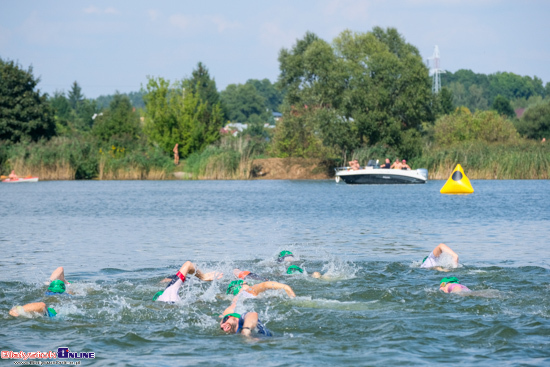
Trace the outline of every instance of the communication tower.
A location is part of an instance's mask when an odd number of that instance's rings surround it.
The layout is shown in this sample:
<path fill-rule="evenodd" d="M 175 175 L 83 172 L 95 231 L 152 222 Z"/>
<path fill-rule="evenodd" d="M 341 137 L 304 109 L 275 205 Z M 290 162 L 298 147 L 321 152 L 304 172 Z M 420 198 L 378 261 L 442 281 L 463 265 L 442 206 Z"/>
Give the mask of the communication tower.
<path fill-rule="evenodd" d="M 432 77 L 432 92 L 437 93 L 440 91 L 441 87 L 440 75 L 443 71 L 440 68 L 440 58 L 438 46 L 436 44 L 432 57 L 428 59 L 429 63 L 431 64 L 430 73 Z"/>

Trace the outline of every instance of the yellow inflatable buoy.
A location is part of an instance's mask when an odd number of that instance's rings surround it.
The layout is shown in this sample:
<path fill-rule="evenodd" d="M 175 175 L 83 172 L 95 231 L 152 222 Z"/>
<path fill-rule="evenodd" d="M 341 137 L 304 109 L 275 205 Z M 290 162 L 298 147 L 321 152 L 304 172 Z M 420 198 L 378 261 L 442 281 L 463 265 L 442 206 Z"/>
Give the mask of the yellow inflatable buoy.
<path fill-rule="evenodd" d="M 474 192 L 474 190 L 468 178 L 465 174 L 460 164 L 458 164 L 447 181 L 440 191 L 443 194 L 470 194 Z"/>

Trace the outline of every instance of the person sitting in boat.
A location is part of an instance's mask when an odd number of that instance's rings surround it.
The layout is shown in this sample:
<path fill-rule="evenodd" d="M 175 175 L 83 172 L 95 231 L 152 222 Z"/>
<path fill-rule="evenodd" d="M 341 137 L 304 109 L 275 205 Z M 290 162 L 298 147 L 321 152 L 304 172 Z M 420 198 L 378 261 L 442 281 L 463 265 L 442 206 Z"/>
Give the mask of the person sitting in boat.
<path fill-rule="evenodd" d="M 16 175 L 14 170 L 12 170 L 10 174 L 8 176 L 9 179 L 12 180 L 17 180 L 19 179 L 18 175 Z"/>
<path fill-rule="evenodd" d="M 392 169 L 401 169 L 402 167 L 402 163 L 397 157 L 395 161 L 390 167 Z"/>
<path fill-rule="evenodd" d="M 351 170 L 360 170 L 361 168 L 358 162 L 358 160 L 351 160 L 353 161 L 349 161 L 349 165 Z"/>
<path fill-rule="evenodd" d="M 215 272 L 203 273 L 190 261 L 186 261 L 175 275 L 165 279 L 163 281 L 169 280 L 170 282 L 164 291 L 157 292 L 153 298 L 154 301 L 158 301 L 172 303 L 180 301 L 179 290 L 185 281 L 187 274 L 194 274 L 198 278 L 204 281 L 211 281 L 215 279 L 219 279 L 223 277 L 223 274 Z"/>
<path fill-rule="evenodd" d="M 271 331 L 267 329 L 263 323 L 259 320 L 257 312 L 248 312 L 241 314 L 235 313 L 238 297 L 235 297 L 229 307 L 225 309 L 221 316 L 222 318 L 220 325 L 221 330 L 228 333 L 240 334 L 249 338 L 252 334 L 252 333 L 265 336 L 272 336 Z"/>
<path fill-rule="evenodd" d="M 405 159 L 402 160 L 401 169 L 404 170 L 411 170 L 410 166 L 407 164 Z"/>
<path fill-rule="evenodd" d="M 386 158 L 385 160 L 385 164 L 381 165 L 380 168 L 383 169 L 390 169 L 390 168 L 392 165 L 389 158 Z"/>
<path fill-rule="evenodd" d="M 446 293 L 454 293 L 467 292 L 471 292 L 471 290 L 467 287 L 461 284 L 459 284 L 459 280 L 455 277 L 446 277 L 441 280 L 440 285 L 440 290 Z"/>
<path fill-rule="evenodd" d="M 292 298 L 297 297 L 291 287 L 285 284 L 273 281 L 268 281 L 264 282 L 251 286 L 250 286 L 243 280 L 240 279 L 230 282 L 225 294 L 232 294 L 236 296 L 241 296 L 244 298 L 256 298 L 260 294 L 268 290 L 276 290 L 283 289 L 291 299 Z"/>
<path fill-rule="evenodd" d="M 54 309 L 50 307 L 46 307 L 46 304 L 43 302 L 37 302 L 33 303 L 29 303 L 22 306 L 15 306 L 9 311 L 9 315 L 16 317 L 24 316 L 27 317 L 32 317 L 36 315 L 43 316 L 52 317 L 56 317 L 57 313 Z"/>
<path fill-rule="evenodd" d="M 452 259 L 450 264 L 455 269 L 458 265 L 459 257 L 452 249 L 443 243 L 441 243 L 435 247 L 431 253 L 426 257 L 424 258 L 420 267 L 423 268 L 433 268 L 442 271 L 446 271 L 442 265 L 450 265 L 443 263 L 443 262 L 441 257 L 443 253 L 450 255 Z"/>

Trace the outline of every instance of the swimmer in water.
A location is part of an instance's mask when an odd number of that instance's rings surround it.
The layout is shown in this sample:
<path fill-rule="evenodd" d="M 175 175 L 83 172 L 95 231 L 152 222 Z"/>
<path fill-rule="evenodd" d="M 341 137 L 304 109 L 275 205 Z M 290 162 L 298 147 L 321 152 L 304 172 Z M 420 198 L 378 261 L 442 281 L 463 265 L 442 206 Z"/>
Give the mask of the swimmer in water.
<path fill-rule="evenodd" d="M 232 294 L 236 296 L 241 296 L 244 298 L 255 298 L 260 294 L 268 290 L 274 290 L 283 289 L 291 299 L 296 296 L 294 292 L 291 287 L 285 284 L 273 281 L 268 281 L 264 282 L 251 286 L 250 286 L 244 281 L 239 279 L 235 281 L 230 282 L 226 292 L 228 294 Z"/>
<path fill-rule="evenodd" d="M 467 292 L 471 292 L 471 290 L 467 287 L 461 284 L 459 284 L 459 280 L 455 277 L 446 277 L 441 280 L 440 285 L 440 290 L 446 293 L 454 293 Z"/>
<path fill-rule="evenodd" d="M 65 279 L 64 272 L 64 267 L 59 267 L 53 271 L 50 277 L 50 282 L 47 292 L 46 290 L 46 295 L 57 295 L 65 293 L 72 294 L 72 292 L 66 289 L 71 283 Z"/>
<path fill-rule="evenodd" d="M 186 275 L 193 274 L 198 278 L 204 281 L 211 281 L 215 279 L 219 279 L 223 277 L 223 274 L 215 272 L 203 273 L 192 263 L 190 261 L 186 261 L 175 275 L 169 278 L 170 282 L 164 291 L 157 292 L 153 298 L 154 301 L 168 302 L 169 303 L 179 302 L 181 299 L 178 293 L 180 288 L 186 280 Z"/>
<path fill-rule="evenodd" d="M 304 271 L 303 269 L 296 265 L 290 265 L 287 269 L 287 274 L 292 274 L 303 273 Z M 318 279 L 330 279 L 330 277 L 325 274 L 321 274 L 321 273 L 316 271 L 311 274 L 312 277 Z"/>
<path fill-rule="evenodd" d="M 272 336 L 272 334 L 259 319 L 257 312 L 248 312 L 241 314 L 235 313 L 235 309 L 238 297 L 235 297 L 231 305 L 224 310 L 220 324 L 220 329 L 226 333 L 242 334 L 241 335 L 249 337 L 252 333 L 267 336 Z"/>
<path fill-rule="evenodd" d="M 294 254 L 293 256 L 292 252 L 288 251 L 284 250 L 286 251 L 281 251 L 277 260 L 279 262 L 290 262 L 294 261 Z"/>
<path fill-rule="evenodd" d="M 237 268 L 233 270 L 233 274 L 239 279 L 245 280 L 249 279 L 263 281 L 268 281 L 268 279 L 256 274 L 249 271 L 243 271 Z"/>
<path fill-rule="evenodd" d="M 449 271 L 443 268 L 441 262 L 440 256 L 444 253 L 449 254 L 452 258 L 452 267 L 455 268 L 458 266 L 458 262 L 459 258 L 457 254 L 445 244 L 442 243 L 437 246 L 434 249 L 430 254 L 430 255 L 424 258 L 420 267 L 423 268 L 433 268 L 440 271 Z"/>
<path fill-rule="evenodd" d="M 34 315 L 38 315 L 50 317 L 54 317 L 58 314 L 54 309 L 50 307 L 46 307 L 46 304 L 42 302 L 32 303 L 26 304 L 22 306 L 15 306 L 9 311 L 9 315 L 15 317 L 24 316 L 31 317 Z"/>

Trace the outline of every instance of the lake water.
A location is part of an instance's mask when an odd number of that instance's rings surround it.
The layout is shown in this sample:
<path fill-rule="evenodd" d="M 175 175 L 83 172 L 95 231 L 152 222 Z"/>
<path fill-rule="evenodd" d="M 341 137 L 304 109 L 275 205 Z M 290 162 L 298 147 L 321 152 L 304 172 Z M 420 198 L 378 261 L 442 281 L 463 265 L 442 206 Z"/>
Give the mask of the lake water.
<path fill-rule="evenodd" d="M 382 186 L 354 186 L 330 181 L 78 181 L 9 185 L 0 183 L 0 251 L 0 347 L 2 351 L 45 352 L 66 346 L 73 352 L 96 352 L 95 360 L 81 360 L 82 365 L 104 365 L 161 366 L 184 365 L 227 366 L 236 364 L 269 366 L 336 365 L 434 365 L 448 362 L 481 365 L 550 365 L 550 181 L 472 181 L 475 193 L 467 196 L 443 195 L 438 192 L 445 181 L 431 181 L 424 185 Z M 290 285 L 298 296 L 291 300 L 284 293 L 270 291 L 253 300 L 239 302 L 237 312 L 255 311 L 275 336 L 249 339 L 220 332 L 218 316 L 232 300 L 225 292 L 235 266 Z M 191 276 L 183 286 L 181 303 L 170 305 L 152 301 L 152 296 L 164 287 L 158 281 L 176 272 L 186 259 L 193 261 L 203 270 L 224 272 L 223 279 L 205 283 Z M 461 266 L 447 273 L 419 268 L 420 261 L 441 241 L 459 253 Z M 42 300 L 57 310 L 57 318 L 12 318 L 7 312 L 15 305 Z M 49 274 L 58 266 L 63 266 L 74 296 L 44 296 Z M 443 276 L 456 276 L 474 292 L 466 296 L 440 293 L 437 286 Z M 286 265 L 274 261 L 280 251 L 291 250 L 306 273 L 286 276 Z M 313 279 L 308 275 L 317 270 L 328 274 L 329 279 Z"/>

